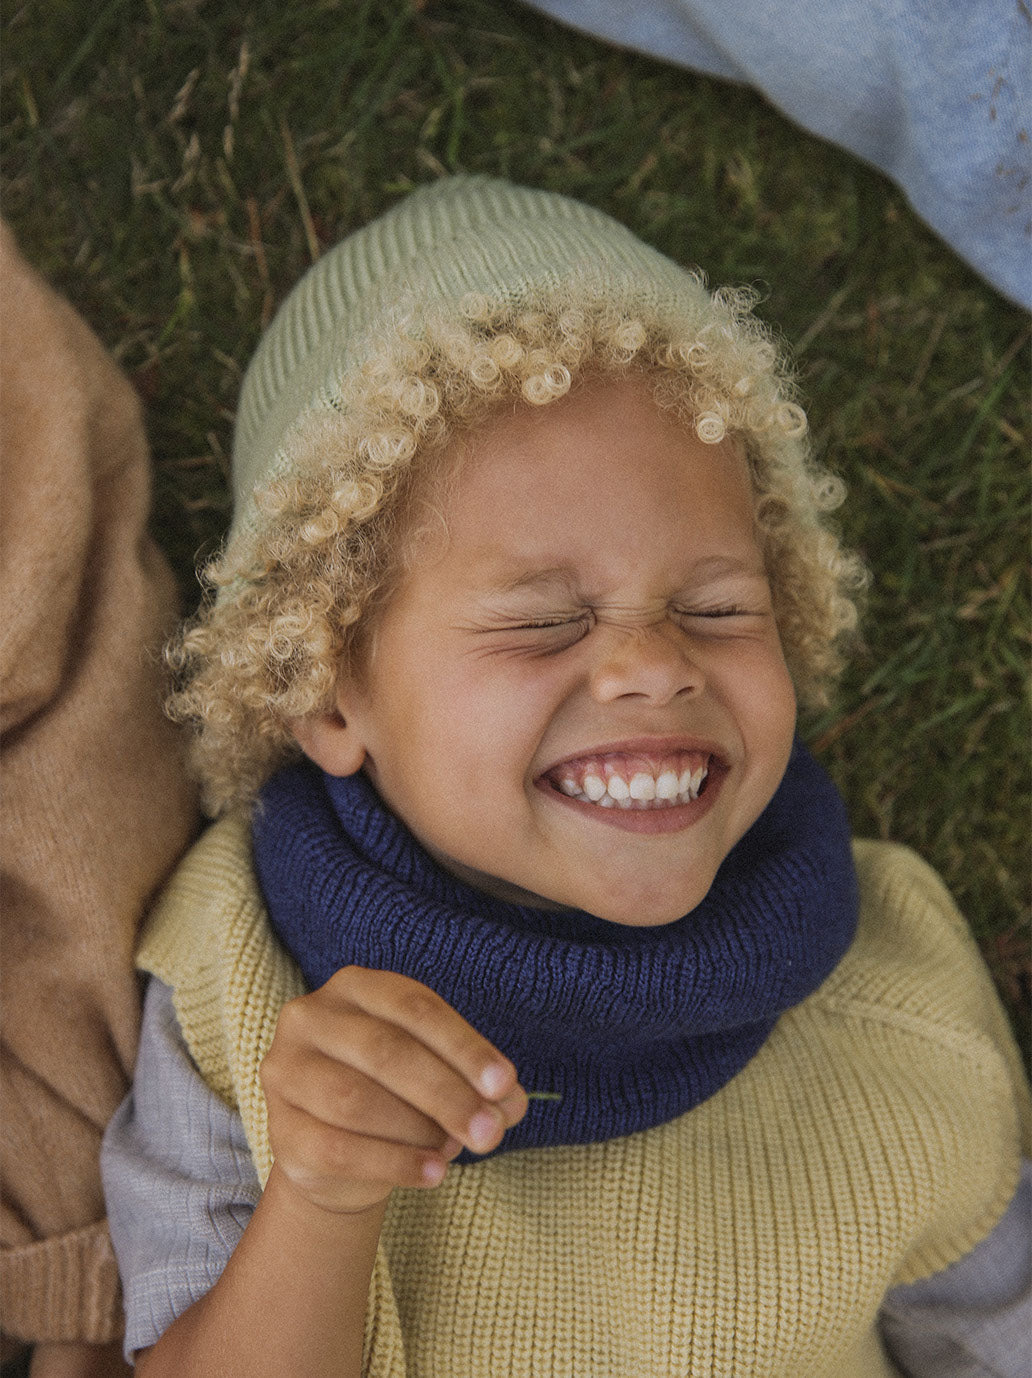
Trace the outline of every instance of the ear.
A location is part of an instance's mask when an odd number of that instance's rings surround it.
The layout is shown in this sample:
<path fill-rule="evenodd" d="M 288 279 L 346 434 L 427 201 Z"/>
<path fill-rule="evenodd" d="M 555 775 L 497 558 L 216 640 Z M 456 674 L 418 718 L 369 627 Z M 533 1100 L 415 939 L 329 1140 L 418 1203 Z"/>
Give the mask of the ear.
<path fill-rule="evenodd" d="M 351 727 L 338 707 L 328 712 L 314 714 L 292 720 L 290 725 L 293 736 L 308 757 L 330 775 L 345 776 L 358 772 L 365 759 L 365 748 L 357 732 Z"/>

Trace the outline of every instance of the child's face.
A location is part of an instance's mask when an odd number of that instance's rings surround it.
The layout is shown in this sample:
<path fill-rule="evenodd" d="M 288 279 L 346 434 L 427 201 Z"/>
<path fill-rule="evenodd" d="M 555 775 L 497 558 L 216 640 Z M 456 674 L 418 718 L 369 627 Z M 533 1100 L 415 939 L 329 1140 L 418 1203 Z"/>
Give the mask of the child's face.
<path fill-rule="evenodd" d="M 499 417 L 464 442 L 468 455 L 441 508 L 448 537 L 426 543 L 385 609 L 361 681 L 341 684 L 339 704 L 352 767 L 359 758 L 385 801 L 443 866 L 491 894 L 518 901 L 576 907 L 617 923 L 644 926 L 668 923 L 694 908 L 708 892 L 720 863 L 769 802 L 785 771 L 794 732 L 795 700 L 776 628 L 762 556 L 754 534 L 752 496 L 745 462 L 729 442 L 707 447 L 655 406 L 641 380 L 591 386 L 555 404 Z"/>

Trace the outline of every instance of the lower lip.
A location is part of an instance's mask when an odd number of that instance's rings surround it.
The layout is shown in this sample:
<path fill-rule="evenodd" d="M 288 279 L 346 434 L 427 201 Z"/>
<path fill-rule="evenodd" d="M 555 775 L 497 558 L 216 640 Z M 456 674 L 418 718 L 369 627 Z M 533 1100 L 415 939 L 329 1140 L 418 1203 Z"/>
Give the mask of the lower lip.
<path fill-rule="evenodd" d="M 721 789 L 728 768 L 711 762 L 704 792 L 698 798 L 687 803 L 658 809 L 623 809 L 619 807 L 606 808 L 565 795 L 556 789 L 546 780 L 536 781 L 537 787 L 549 798 L 584 817 L 611 827 L 638 834 L 669 834 L 691 827 L 712 807 Z"/>

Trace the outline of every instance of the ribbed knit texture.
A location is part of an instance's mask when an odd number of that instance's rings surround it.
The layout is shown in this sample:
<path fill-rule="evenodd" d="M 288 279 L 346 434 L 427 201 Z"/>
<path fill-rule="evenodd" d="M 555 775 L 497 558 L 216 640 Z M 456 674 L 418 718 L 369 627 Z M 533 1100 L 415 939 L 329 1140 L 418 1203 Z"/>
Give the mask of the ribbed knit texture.
<path fill-rule="evenodd" d="M 121 1333 L 123 1321 L 117 1265 L 105 1220 L 27 1245 L 5 1249 L 0 1264 L 3 1275 L 3 1324 L 6 1333 L 57 1342 L 107 1343 Z"/>
<path fill-rule="evenodd" d="M 450 1171 L 434 1192 L 396 1191 L 390 1200 L 371 1290 L 366 1333 L 366 1378 L 821 1378 L 888 1378 L 874 1329 L 876 1310 L 889 1286 L 936 1272 L 969 1251 L 998 1221 L 1016 1188 L 1019 1161 L 1018 1104 L 1028 1112 L 1019 1056 L 978 953 L 940 881 L 913 853 L 885 843 L 856 843 L 861 915 L 856 940 L 828 980 L 802 1004 L 782 1016 L 772 1036 L 738 1076 L 693 1111 L 659 1128 L 597 1144 L 509 1153 Z M 270 933 L 251 869 L 248 819 L 230 816 L 210 830 L 187 858 L 153 916 L 139 961 L 171 986 L 189 1050 L 209 1083 L 240 1109 L 262 1181 L 272 1165 L 257 1071 L 284 999 L 304 988 L 301 976 Z"/>
<path fill-rule="evenodd" d="M 614 310 L 644 311 L 675 319 L 697 310 L 706 293 L 690 274 L 603 213 L 566 197 L 485 177 L 455 177 L 417 190 L 381 217 L 342 240 L 321 257 L 290 293 L 262 338 L 245 377 L 238 410 L 233 452 L 234 534 L 258 521 L 253 489 L 287 468 L 283 445 L 293 427 L 315 413 L 335 411 L 344 378 L 366 362 L 379 334 L 392 333 L 400 317 L 445 311 L 456 317 L 464 297 L 474 292 L 495 305 L 519 306 L 543 291 L 560 292 L 573 303 L 605 302 Z"/>
<path fill-rule="evenodd" d="M 856 886 L 845 809 L 831 780 L 800 743 L 796 745 L 784 780 L 762 816 L 727 858 L 702 904 L 678 922 L 654 928 L 622 926 L 579 911 L 549 911 L 500 902 L 460 881 L 438 866 L 385 806 L 362 774 L 334 779 L 304 761 L 281 772 L 262 791 L 253 827 L 255 866 L 274 930 L 315 989 L 348 964 L 398 972 L 429 985 L 515 1063 L 524 1087 L 559 1094 L 560 1101 L 535 1101 L 496 1151 L 604 1140 L 669 1121 L 713 1094 L 743 1067 L 768 1037 L 779 1015 L 814 990 L 846 951 L 856 928 Z"/>

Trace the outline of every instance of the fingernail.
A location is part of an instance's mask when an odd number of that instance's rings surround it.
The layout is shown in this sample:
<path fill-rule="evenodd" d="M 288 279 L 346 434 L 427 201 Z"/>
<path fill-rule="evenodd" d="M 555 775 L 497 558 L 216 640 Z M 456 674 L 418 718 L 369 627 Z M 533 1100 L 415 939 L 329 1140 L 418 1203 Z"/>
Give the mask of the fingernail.
<path fill-rule="evenodd" d="M 509 1077 L 509 1070 L 505 1065 L 496 1063 L 487 1066 L 480 1075 L 478 1085 L 483 1094 L 489 1097 L 493 1097 L 499 1094 L 505 1086 Z"/>
<path fill-rule="evenodd" d="M 483 1110 L 474 1115 L 470 1122 L 469 1129 L 469 1139 L 471 1147 L 476 1151 L 484 1151 L 494 1143 L 500 1123 L 500 1118 L 494 1110 Z"/>
<path fill-rule="evenodd" d="M 422 1170 L 422 1176 L 424 1183 L 428 1186 L 438 1186 L 444 1178 L 446 1168 L 444 1164 L 436 1160 L 429 1160 L 424 1163 Z"/>

